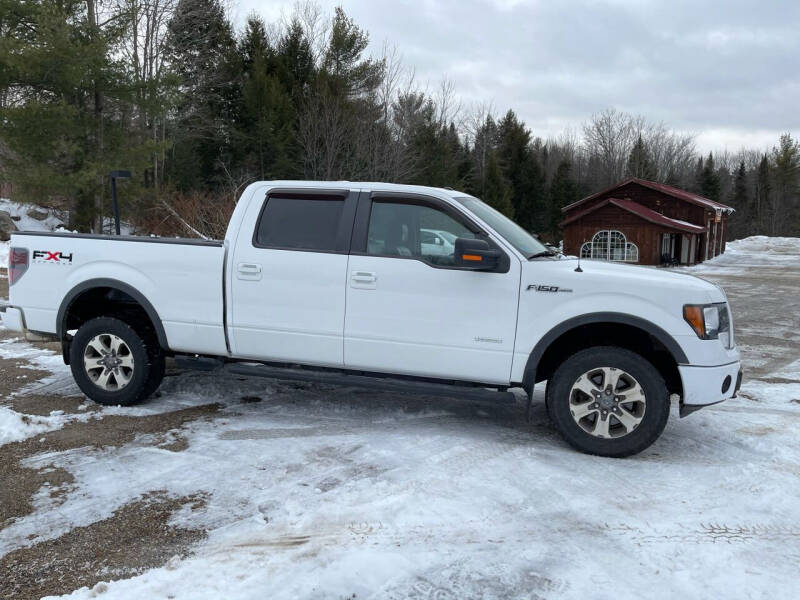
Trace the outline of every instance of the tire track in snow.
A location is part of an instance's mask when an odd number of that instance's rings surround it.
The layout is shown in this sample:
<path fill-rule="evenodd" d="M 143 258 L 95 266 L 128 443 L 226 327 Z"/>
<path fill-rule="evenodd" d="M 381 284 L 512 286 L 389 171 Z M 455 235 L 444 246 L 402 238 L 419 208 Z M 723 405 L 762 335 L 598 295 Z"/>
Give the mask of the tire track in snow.
<path fill-rule="evenodd" d="M 639 546 L 662 543 L 690 543 L 694 544 L 713 543 L 776 542 L 796 540 L 800 543 L 800 527 L 795 525 L 777 524 L 753 524 L 749 525 L 718 523 L 700 523 L 696 525 L 685 525 L 672 529 L 666 529 L 652 526 L 604 525 L 604 531 L 630 540 Z"/>

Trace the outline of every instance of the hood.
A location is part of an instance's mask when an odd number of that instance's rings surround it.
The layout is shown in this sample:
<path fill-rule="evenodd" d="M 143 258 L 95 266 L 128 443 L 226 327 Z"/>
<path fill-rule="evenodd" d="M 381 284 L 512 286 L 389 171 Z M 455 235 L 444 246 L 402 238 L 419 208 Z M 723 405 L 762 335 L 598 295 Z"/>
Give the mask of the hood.
<path fill-rule="evenodd" d="M 545 259 L 530 260 L 523 267 L 524 288 L 530 285 L 556 285 L 573 289 L 578 292 L 615 293 L 637 296 L 653 301 L 657 301 L 667 296 L 684 303 L 702 303 L 727 301 L 722 289 L 713 283 L 689 274 L 660 268 L 584 259 L 580 261 L 581 272 L 576 272 L 579 262 L 575 259 Z"/>

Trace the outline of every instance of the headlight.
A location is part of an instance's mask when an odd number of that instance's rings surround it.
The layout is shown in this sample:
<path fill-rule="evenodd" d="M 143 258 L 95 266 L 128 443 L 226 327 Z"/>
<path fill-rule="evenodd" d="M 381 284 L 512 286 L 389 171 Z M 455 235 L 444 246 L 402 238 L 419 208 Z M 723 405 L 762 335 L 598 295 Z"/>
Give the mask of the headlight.
<path fill-rule="evenodd" d="M 683 309 L 683 317 L 701 339 L 719 339 L 727 349 L 732 347 L 732 341 L 729 312 L 726 302 L 704 305 L 685 305 Z"/>
<path fill-rule="evenodd" d="M 719 325 L 720 321 L 719 316 L 719 311 L 716 305 L 703 307 L 703 314 L 705 326 L 705 335 L 711 338 L 716 338 L 719 332 Z"/>

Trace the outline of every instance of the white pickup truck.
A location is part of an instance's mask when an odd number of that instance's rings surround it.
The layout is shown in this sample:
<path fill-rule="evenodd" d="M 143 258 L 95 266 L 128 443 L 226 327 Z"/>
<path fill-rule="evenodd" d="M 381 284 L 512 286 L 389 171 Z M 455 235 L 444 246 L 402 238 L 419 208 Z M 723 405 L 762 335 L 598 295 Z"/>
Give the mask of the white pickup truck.
<path fill-rule="evenodd" d="M 277 181 L 251 184 L 240 198 L 223 241 L 27 232 L 13 233 L 9 261 L 10 303 L 0 308 L 7 329 L 61 340 L 64 358 L 84 394 L 101 404 L 124 405 L 145 399 L 160 385 L 167 355 L 199 368 L 224 368 L 243 374 L 383 387 L 393 390 L 464 395 L 521 387 L 531 396 L 535 384 L 547 380 L 546 399 L 549 415 L 566 440 L 581 451 L 608 456 L 627 456 L 654 443 L 667 424 L 672 394 L 680 397 L 680 416 L 735 396 L 742 378 L 727 299 L 722 288 L 692 276 L 655 269 L 559 257 L 510 220 L 476 198 L 453 190 L 378 183 Z M 432 231 L 454 241 L 450 244 L 423 243 Z"/>

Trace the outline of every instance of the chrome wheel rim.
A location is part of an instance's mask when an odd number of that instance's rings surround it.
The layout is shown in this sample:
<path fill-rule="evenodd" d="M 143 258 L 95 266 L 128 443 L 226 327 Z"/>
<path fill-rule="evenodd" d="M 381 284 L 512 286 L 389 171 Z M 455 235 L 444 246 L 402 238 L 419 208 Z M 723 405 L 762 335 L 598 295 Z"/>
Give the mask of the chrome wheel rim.
<path fill-rule="evenodd" d="M 646 410 L 646 396 L 640 384 L 632 375 L 621 369 L 610 367 L 599 367 L 586 372 L 578 378 L 571 388 L 569 399 L 570 412 L 576 424 L 589 434 L 601 438 L 618 438 L 630 434 L 640 425 Z"/>
<path fill-rule="evenodd" d="M 134 371 L 134 361 L 132 353 L 126 342 L 116 335 L 105 333 L 93 337 L 88 343 L 84 352 L 84 366 L 86 373 L 93 384 L 105 391 L 118 391 L 130 384 Z"/>

